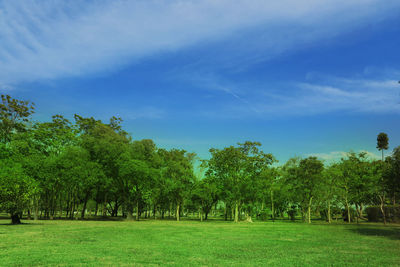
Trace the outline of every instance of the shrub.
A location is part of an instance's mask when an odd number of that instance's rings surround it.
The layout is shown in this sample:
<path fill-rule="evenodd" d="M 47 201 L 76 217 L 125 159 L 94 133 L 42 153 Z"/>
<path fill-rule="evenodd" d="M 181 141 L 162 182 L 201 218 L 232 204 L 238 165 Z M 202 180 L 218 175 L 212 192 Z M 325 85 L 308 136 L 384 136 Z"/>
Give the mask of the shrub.
<path fill-rule="evenodd" d="M 259 219 L 263 221 L 268 221 L 266 220 L 270 219 L 271 215 L 271 211 L 269 209 L 265 209 L 261 211 L 260 211 L 259 215 Z"/>
<path fill-rule="evenodd" d="M 351 221 L 355 221 L 357 214 L 355 209 L 351 207 L 349 208 L 351 219 Z M 344 221 L 348 222 L 348 212 L 347 208 L 344 208 L 342 211 L 342 217 Z"/>
<path fill-rule="evenodd" d="M 386 216 L 386 220 L 389 222 L 400 222 L 400 205 L 392 206 L 394 205 L 389 205 L 384 207 L 384 209 Z M 366 208 L 366 210 L 368 221 L 373 222 L 378 222 L 383 221 L 383 216 L 379 206 L 370 206 Z"/>
<path fill-rule="evenodd" d="M 292 206 L 290 210 L 289 209 L 287 213 L 291 221 L 295 221 L 295 218 L 297 214 L 297 210 L 295 206 Z"/>

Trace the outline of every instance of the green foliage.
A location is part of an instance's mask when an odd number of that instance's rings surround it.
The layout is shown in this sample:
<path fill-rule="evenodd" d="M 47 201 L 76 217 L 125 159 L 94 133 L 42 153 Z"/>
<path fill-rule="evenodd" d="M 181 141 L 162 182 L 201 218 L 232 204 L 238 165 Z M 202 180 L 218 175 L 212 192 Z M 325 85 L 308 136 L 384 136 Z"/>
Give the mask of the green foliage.
<path fill-rule="evenodd" d="M 272 214 L 271 212 L 272 211 L 268 209 L 264 209 L 260 211 L 259 214 L 259 219 L 262 221 L 266 221 L 270 219 Z"/>
<path fill-rule="evenodd" d="M 306 208 L 308 211 L 307 215 L 309 224 L 311 221 L 311 211 L 314 199 L 317 198 L 321 190 L 323 182 L 323 174 L 324 166 L 322 162 L 315 157 L 310 157 L 301 160 L 297 159 L 293 159 L 289 160 L 284 169 L 286 183 L 290 184 L 290 190 L 293 197 L 296 202 L 300 205 L 303 217 L 305 220 L 306 212 Z"/>
<path fill-rule="evenodd" d="M 377 139 L 377 146 L 376 148 L 380 150 L 387 150 L 388 148 L 388 143 L 389 139 L 386 133 L 381 132 L 381 133 L 378 134 Z"/>
<path fill-rule="evenodd" d="M 207 176 L 215 178 L 224 190 L 223 191 L 221 197 L 227 203 L 232 203 L 235 207 L 235 221 L 238 222 L 238 210 L 240 205 L 246 205 L 249 209 L 246 211 L 250 214 L 252 204 L 256 199 L 258 195 L 254 193 L 258 188 L 258 179 L 262 176 L 262 172 L 271 164 L 274 162 L 274 157 L 270 154 L 266 154 L 259 149 L 261 143 L 248 141 L 239 145 L 238 147 L 231 146 L 223 149 L 209 149 L 212 156 L 207 163 Z"/>
<path fill-rule="evenodd" d="M 161 150 L 151 139 L 135 140 L 123 130 L 121 118 L 112 117 L 107 124 L 92 117 L 86 118 L 76 114 L 74 123 L 60 115 L 56 115 L 48 122 L 30 122 L 29 118 L 34 109 L 33 104 L 2 95 L 0 106 L 0 160 L 4 167 L 0 171 L 2 179 L 0 190 L 2 201 L 0 210 L 15 213 L 27 212 L 37 219 L 40 213 L 43 218 L 74 218 L 78 212 L 83 220 L 89 203 L 96 215 L 122 216 L 131 219 L 136 212 L 136 218 L 161 217 L 174 215 L 177 220 L 189 212 L 199 212 L 201 220 L 212 216 L 229 218 L 237 222 L 245 215 L 247 221 L 252 221 L 251 216 L 294 219 L 297 214 L 310 223 L 312 219 L 318 216 L 331 222 L 333 217 L 349 215 L 350 222 L 362 219 L 365 206 L 379 204 L 383 217 L 388 204 L 400 199 L 400 146 L 394 149 L 393 154 L 380 161 L 369 159 L 366 153 L 349 153 L 338 162 L 326 166 L 315 157 L 289 159 L 282 167 L 270 166 L 276 161 L 272 154 L 264 153 L 259 142 L 248 141 L 220 149 L 210 148 L 211 157 L 199 167 L 204 174 L 195 178 L 196 155 L 179 149 Z M 381 132 L 377 139 L 377 148 L 383 151 L 388 148 L 388 136 Z"/>
<path fill-rule="evenodd" d="M 24 101 L 15 99 L 8 95 L 1 95 L 0 110 L 0 142 L 3 143 L 9 142 L 13 133 L 16 132 L 21 132 L 25 130 L 26 124 L 29 120 L 29 116 L 34 113 L 34 104 L 28 101 Z"/>
<path fill-rule="evenodd" d="M 17 215 L 21 213 L 28 205 L 30 201 L 31 196 L 34 194 L 37 187 L 35 182 L 30 176 L 26 175 L 21 165 L 11 160 L 6 160 L 2 159 L 0 162 L 0 209 L 4 210 L 12 215 Z"/>
<path fill-rule="evenodd" d="M 193 166 L 192 162 L 194 159 L 194 154 L 187 153 L 183 150 L 173 149 L 169 151 L 163 150 L 159 151 L 163 161 L 161 169 L 161 175 L 166 182 L 168 192 L 169 200 L 176 205 L 176 218 L 179 222 L 180 216 L 180 208 L 184 201 L 184 199 L 188 197 L 192 189 L 195 178 L 193 170 Z"/>
<path fill-rule="evenodd" d="M 204 219 L 207 220 L 208 215 L 213 207 L 218 201 L 220 197 L 221 189 L 218 184 L 216 180 L 212 177 L 207 177 L 201 180 L 197 180 L 194 185 L 194 188 L 192 192 L 192 201 L 197 204 L 200 208 L 202 213 L 206 214 L 205 215 Z"/>
<path fill-rule="evenodd" d="M 399 146 L 394 149 L 392 154 L 391 156 L 386 158 L 387 166 L 383 174 L 384 176 L 383 178 L 385 183 L 387 184 L 387 189 L 388 193 L 392 199 L 392 200 L 395 204 L 396 199 L 400 199 L 400 146 Z"/>

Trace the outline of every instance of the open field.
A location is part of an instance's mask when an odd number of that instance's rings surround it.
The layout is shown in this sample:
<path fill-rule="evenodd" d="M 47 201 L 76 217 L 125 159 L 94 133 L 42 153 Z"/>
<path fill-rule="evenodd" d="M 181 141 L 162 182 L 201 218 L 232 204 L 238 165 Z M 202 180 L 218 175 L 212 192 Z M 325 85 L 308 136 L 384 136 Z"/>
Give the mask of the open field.
<path fill-rule="evenodd" d="M 274 266 L 400 266 L 400 225 L 385 226 L 378 224 L 344 225 L 310 224 L 279 222 L 234 223 L 217 221 L 208 222 L 184 221 L 142 221 L 138 222 L 114 221 L 25 221 L 26 224 L 14 226 L 8 224 L 10 220 L 0 220 L 0 266 L 55 265 L 87 265 L 91 266 L 106 265 L 197 265 Z"/>

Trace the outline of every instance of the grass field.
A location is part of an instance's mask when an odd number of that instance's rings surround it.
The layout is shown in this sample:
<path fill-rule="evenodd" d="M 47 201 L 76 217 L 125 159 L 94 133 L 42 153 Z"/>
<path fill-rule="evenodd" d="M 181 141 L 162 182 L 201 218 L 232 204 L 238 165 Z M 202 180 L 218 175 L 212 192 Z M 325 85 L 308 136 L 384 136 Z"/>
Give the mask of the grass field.
<path fill-rule="evenodd" d="M 219 266 L 224 265 L 247 266 L 400 266 L 400 225 L 385 226 L 376 224 L 346 225 L 308 224 L 284 222 L 231 223 L 218 221 L 210 222 L 182 221 L 142 221 L 138 222 L 114 221 L 25 221 L 26 224 L 13 226 L 8 224 L 10 220 L 0 220 L 0 266 L 62 265 L 67 266 L 74 265 L 105 266 L 124 265 L 140 265 Z"/>

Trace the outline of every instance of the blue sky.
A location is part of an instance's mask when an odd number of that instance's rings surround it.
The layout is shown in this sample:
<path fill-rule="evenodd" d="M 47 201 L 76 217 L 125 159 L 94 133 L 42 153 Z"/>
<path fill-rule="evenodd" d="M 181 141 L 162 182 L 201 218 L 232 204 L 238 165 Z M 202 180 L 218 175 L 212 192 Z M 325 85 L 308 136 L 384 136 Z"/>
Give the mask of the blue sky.
<path fill-rule="evenodd" d="M 207 158 L 209 147 L 223 147 L 247 140 L 261 141 L 265 152 L 273 153 L 281 163 L 293 156 L 315 155 L 326 160 L 338 159 L 347 151 L 369 151 L 372 158 L 376 156 L 376 135 L 382 131 L 389 134 L 391 150 L 400 144 L 400 57 L 400 0 L 283 0 L 279 1 L 243 0 L 205 0 L 69 1 L 0 1 L 0 91 L 16 98 L 31 100 L 37 104 L 35 120 L 49 120 L 53 114 L 62 114 L 69 118 L 75 113 L 104 120 L 115 115 L 124 118 L 124 127 L 136 139 L 151 138 L 161 147 L 170 148 L 174 147 L 196 152 L 202 158 Z"/>

